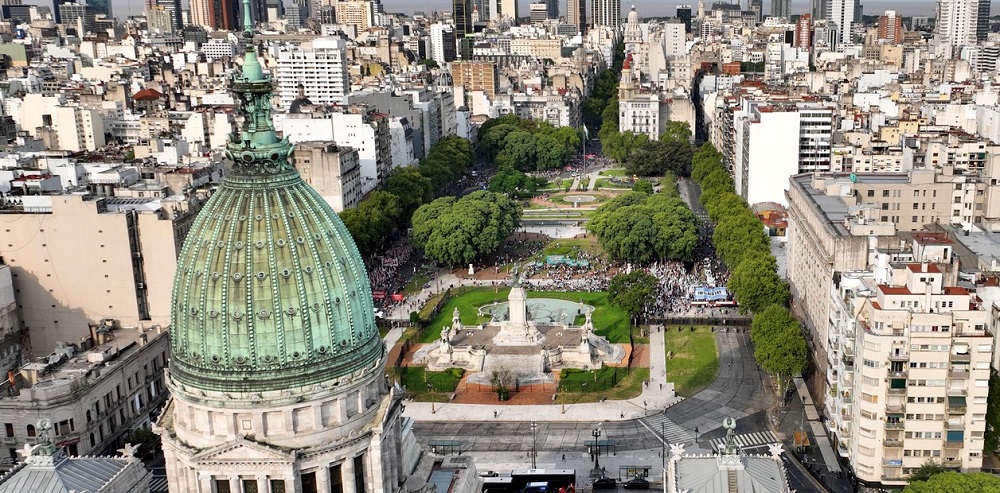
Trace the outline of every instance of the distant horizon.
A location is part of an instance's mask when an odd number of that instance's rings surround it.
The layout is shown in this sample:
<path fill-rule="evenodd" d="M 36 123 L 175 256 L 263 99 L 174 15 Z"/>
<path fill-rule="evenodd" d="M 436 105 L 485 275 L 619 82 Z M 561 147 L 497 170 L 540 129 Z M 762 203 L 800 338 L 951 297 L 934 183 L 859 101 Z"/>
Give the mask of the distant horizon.
<path fill-rule="evenodd" d="M 903 16 L 923 16 L 934 17 L 936 0 L 862 0 L 864 15 L 880 15 L 887 10 L 894 10 Z M 622 0 L 622 9 L 623 17 L 631 6 L 635 5 L 641 17 L 662 17 L 675 15 L 677 5 L 690 5 L 696 9 L 698 0 Z M 448 12 L 452 10 L 451 0 L 380 0 L 385 12 L 408 14 L 418 11 L 429 13 L 433 11 Z M 111 0 L 111 6 L 115 17 L 121 20 L 131 16 L 141 16 L 144 12 L 145 0 Z M 807 13 L 810 4 L 810 0 L 792 0 L 792 15 Z M 522 17 L 527 17 L 529 0 L 518 0 Z M 53 6 L 48 0 L 28 0 L 26 4 Z M 559 0 L 560 15 L 565 15 L 567 0 Z M 764 0 L 764 12 L 766 16 L 770 11 L 770 0 Z M 991 16 L 1000 12 L 1000 5 L 991 5 Z M 593 0 L 587 0 L 589 21 Z M 705 0 L 706 6 L 710 6 L 715 1 L 728 1 L 726 0 Z M 188 0 L 182 0 L 182 7 L 188 9 Z M 747 6 L 748 0 L 739 0 L 742 5 Z M 286 6 L 291 4 L 291 0 L 283 0 Z"/>

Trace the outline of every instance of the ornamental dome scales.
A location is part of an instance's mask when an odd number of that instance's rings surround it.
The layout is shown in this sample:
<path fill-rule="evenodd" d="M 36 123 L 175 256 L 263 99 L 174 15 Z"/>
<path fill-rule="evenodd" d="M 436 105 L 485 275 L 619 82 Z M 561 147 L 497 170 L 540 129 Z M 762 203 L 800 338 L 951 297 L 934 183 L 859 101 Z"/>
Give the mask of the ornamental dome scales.
<path fill-rule="evenodd" d="M 231 78 L 230 87 L 237 97 L 242 122 L 240 131 L 231 135 L 225 151 L 227 158 L 222 185 L 201 210 L 187 236 L 179 258 L 173 287 L 170 377 L 188 389 L 241 393 L 279 391 L 336 379 L 375 365 L 385 353 L 375 322 L 370 285 L 362 259 L 346 227 L 322 197 L 303 181 L 288 159 L 293 149 L 287 138 L 278 139 L 269 113 L 273 87 L 270 75 L 264 73 L 253 49 L 252 31 L 243 33 L 248 39 L 242 70 Z"/>

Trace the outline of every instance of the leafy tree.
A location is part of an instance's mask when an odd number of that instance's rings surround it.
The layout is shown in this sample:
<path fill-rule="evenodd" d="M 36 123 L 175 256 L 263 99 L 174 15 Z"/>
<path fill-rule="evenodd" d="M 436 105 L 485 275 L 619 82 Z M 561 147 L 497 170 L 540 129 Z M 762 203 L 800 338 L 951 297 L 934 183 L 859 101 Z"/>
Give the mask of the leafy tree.
<path fill-rule="evenodd" d="M 433 59 L 431 59 L 427 58 L 429 59 L 424 59 L 419 62 L 421 64 L 426 66 L 430 69 L 434 69 L 439 68 L 439 64 Z"/>
<path fill-rule="evenodd" d="M 660 193 L 651 195 L 634 191 L 623 194 L 599 208 L 588 225 L 588 229 L 596 235 L 606 253 L 614 260 L 644 264 L 657 260 L 690 260 L 697 242 L 697 219 L 684 202 L 675 194 Z"/>
<path fill-rule="evenodd" d="M 602 147 L 604 154 L 620 163 L 627 163 L 632 154 L 648 141 L 647 135 L 630 132 L 620 132 L 615 131 L 612 136 L 606 136 L 602 133 Z M 609 126 L 605 126 L 604 129 L 609 128 Z"/>
<path fill-rule="evenodd" d="M 904 493 L 967 493 L 971 492 L 984 493 L 1000 493 L 1000 478 L 991 474 L 982 472 L 964 473 L 949 471 L 934 475 L 925 481 L 913 481 L 904 489 Z"/>
<path fill-rule="evenodd" d="M 522 172 L 509 168 L 505 167 L 500 169 L 489 181 L 488 189 L 492 192 L 502 193 L 512 197 L 519 198 L 534 196 L 537 191 L 538 185 L 538 181 L 534 178 Z"/>
<path fill-rule="evenodd" d="M 649 181 L 643 180 L 637 180 L 632 187 L 632 191 L 643 193 L 651 196 L 654 192 L 653 185 Z"/>
<path fill-rule="evenodd" d="M 510 370 L 504 367 L 492 370 L 490 377 L 491 388 L 497 395 L 499 401 L 505 401 L 509 399 L 509 396 L 511 387 L 514 383 L 514 375 Z"/>
<path fill-rule="evenodd" d="M 987 401 L 986 420 L 986 427 L 984 439 L 984 450 L 991 453 L 996 451 L 1000 446 L 1000 374 L 992 370 L 989 385 L 989 392 Z"/>
<path fill-rule="evenodd" d="M 637 269 L 629 273 L 616 275 L 610 281 L 608 293 L 608 301 L 613 305 L 617 306 L 627 312 L 633 318 L 642 313 L 647 304 L 652 301 L 657 291 L 658 285 L 657 278 L 641 270 Z"/>
<path fill-rule="evenodd" d="M 788 298 L 788 287 L 778 276 L 775 270 L 775 259 L 770 256 L 755 256 L 744 259 L 731 273 L 728 285 L 729 289 L 737 298 L 740 313 L 756 313 L 773 304 L 785 305 Z"/>
<path fill-rule="evenodd" d="M 661 176 L 668 172 L 672 173 L 678 176 L 689 176 L 692 157 L 691 145 L 686 141 L 671 138 L 666 140 L 648 141 L 641 144 L 629 155 L 625 164 L 626 170 L 631 174 L 639 176 Z"/>
<path fill-rule="evenodd" d="M 519 204 L 503 194 L 485 191 L 478 191 L 457 200 L 453 197 L 442 198 L 420 207 L 414 214 L 412 220 L 413 225 L 412 238 L 415 244 L 423 249 L 428 258 L 437 262 L 449 265 L 469 263 L 482 256 L 493 252 L 510 233 L 518 227 L 521 211 Z"/>
<path fill-rule="evenodd" d="M 339 216 L 351 234 L 359 250 L 363 257 L 368 257 L 377 253 L 386 238 L 396 226 L 401 216 L 401 210 L 398 198 L 391 193 L 381 190 L 376 190 L 356 207 L 342 211 Z"/>
<path fill-rule="evenodd" d="M 780 383 L 780 390 L 783 394 L 786 386 L 793 376 L 805 370 L 807 362 L 808 348 L 799 323 L 784 306 L 772 305 L 754 317 L 751 336 L 755 346 L 754 356 L 756 360 L 764 370 L 777 376 Z"/>
<path fill-rule="evenodd" d="M 911 482 L 923 481 L 927 481 L 933 476 L 943 473 L 948 470 L 935 460 L 931 459 L 923 464 L 911 474 L 910 479 Z"/>
<path fill-rule="evenodd" d="M 666 124 L 665 132 L 659 136 L 659 140 L 676 140 L 687 143 L 691 141 L 692 132 L 688 122 L 676 121 L 668 121 Z"/>
<path fill-rule="evenodd" d="M 395 169 L 387 180 L 384 190 L 396 196 L 401 210 L 401 218 L 403 222 L 407 222 L 418 207 L 433 200 L 434 196 L 433 184 L 431 179 L 421 174 L 417 167 L 408 166 Z"/>
<path fill-rule="evenodd" d="M 162 451 L 160 436 L 156 434 L 149 428 L 142 427 L 131 430 L 126 436 L 124 442 L 134 445 L 138 447 L 137 456 L 144 460 L 149 460 Z"/>

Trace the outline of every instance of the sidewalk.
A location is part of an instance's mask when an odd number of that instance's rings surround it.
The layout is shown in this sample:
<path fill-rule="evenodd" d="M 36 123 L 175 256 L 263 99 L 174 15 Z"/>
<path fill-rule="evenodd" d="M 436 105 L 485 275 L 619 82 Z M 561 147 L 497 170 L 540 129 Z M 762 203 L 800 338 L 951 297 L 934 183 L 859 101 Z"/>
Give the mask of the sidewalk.
<path fill-rule="evenodd" d="M 556 405 L 524 405 L 510 406 L 499 402 L 495 405 L 458 404 L 450 403 L 434 403 L 407 401 L 403 415 L 419 421 L 487 421 L 495 419 L 506 421 L 614 421 L 633 419 L 656 413 L 682 400 L 673 390 L 673 384 L 666 382 L 664 342 L 664 332 L 650 333 L 650 381 L 640 396 L 632 399 L 591 403 Z M 394 333 L 398 341 L 398 329 L 386 336 L 386 344 Z"/>

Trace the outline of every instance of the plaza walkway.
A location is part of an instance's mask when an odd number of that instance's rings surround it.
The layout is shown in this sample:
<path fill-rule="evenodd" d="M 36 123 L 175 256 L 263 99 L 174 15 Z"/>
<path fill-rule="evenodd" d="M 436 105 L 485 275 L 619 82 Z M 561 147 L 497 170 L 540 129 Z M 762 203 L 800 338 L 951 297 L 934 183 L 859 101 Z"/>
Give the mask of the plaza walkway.
<path fill-rule="evenodd" d="M 650 382 L 646 384 L 641 395 L 633 399 L 588 403 L 557 405 L 487 405 L 442 403 L 406 401 L 404 415 L 419 421 L 485 421 L 492 420 L 515 421 L 613 421 L 640 418 L 673 405 L 682 400 L 673 390 L 673 385 L 666 381 L 664 341 L 664 333 L 654 331 L 650 336 Z M 387 345 L 390 340 L 391 332 L 386 339 Z M 397 328 L 395 339 L 399 337 Z"/>

